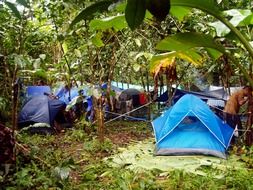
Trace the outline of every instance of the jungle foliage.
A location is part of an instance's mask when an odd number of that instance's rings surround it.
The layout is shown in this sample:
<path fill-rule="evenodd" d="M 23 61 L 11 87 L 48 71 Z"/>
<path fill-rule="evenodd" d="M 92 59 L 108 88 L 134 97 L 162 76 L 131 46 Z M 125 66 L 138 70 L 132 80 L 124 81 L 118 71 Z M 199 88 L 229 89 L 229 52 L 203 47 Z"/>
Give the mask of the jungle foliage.
<path fill-rule="evenodd" d="M 192 85 L 203 80 L 208 84 L 230 86 L 253 85 L 252 75 L 253 41 L 253 25 L 252 0 L 224 0 L 125 0 L 119 1 L 105 0 L 101 1 L 61 0 L 50 1 L 38 0 L 20 0 L 12 1 L 2 0 L 0 5 L 0 121 L 12 129 L 16 114 L 22 103 L 22 98 L 15 101 L 13 94 L 13 85 L 20 79 L 21 84 L 18 96 L 22 95 L 22 85 L 32 85 L 41 80 L 54 87 L 60 81 L 68 84 L 81 85 L 88 83 L 99 84 L 112 81 L 141 84 L 146 89 L 154 85 L 165 85 L 169 88 L 173 84 L 180 85 L 189 90 Z M 117 153 L 118 144 L 107 138 L 119 126 L 127 131 L 135 131 L 136 136 L 143 134 L 151 135 L 147 126 L 126 124 L 126 128 L 122 127 L 123 122 L 111 129 L 110 133 L 104 128 L 105 138 L 102 143 L 96 137 L 95 129 L 91 128 L 89 133 L 83 131 L 83 127 L 86 123 L 78 120 L 77 129 L 68 131 L 59 138 L 55 136 L 28 136 L 24 134 L 17 134 L 17 141 L 26 152 L 18 152 L 16 168 L 7 175 L 0 174 L 0 183 L 9 189 L 104 189 L 171 189 L 252 189 L 252 147 L 241 147 L 231 152 L 239 155 L 239 159 L 246 164 L 246 170 L 226 170 L 223 178 L 215 178 L 210 174 L 215 173 L 215 169 L 205 168 L 210 175 L 202 176 L 179 170 L 172 171 L 166 174 L 156 170 L 148 171 L 132 171 L 123 166 L 119 169 L 111 167 L 102 161 L 104 157 Z M 16 108 L 13 102 L 19 103 Z M 119 146 L 127 146 L 128 142 Z"/>
<path fill-rule="evenodd" d="M 209 165 L 202 165 L 197 169 L 203 175 L 181 169 L 175 169 L 171 168 L 168 172 L 158 169 L 147 170 L 142 168 L 129 169 L 130 163 L 126 163 L 119 167 L 115 167 L 108 163 L 105 158 L 111 155 L 116 155 L 121 149 L 121 153 L 129 144 L 134 144 L 143 139 L 153 141 L 148 137 L 152 137 L 151 128 L 144 123 L 136 122 L 124 122 L 120 121 L 108 126 L 106 133 L 108 137 L 102 145 L 95 137 L 95 133 L 90 134 L 84 133 L 81 126 L 76 126 L 80 129 L 69 130 L 60 136 L 48 136 L 20 134 L 17 137 L 20 143 L 25 144 L 25 149 L 30 151 L 26 153 L 23 150 L 18 152 L 17 163 L 15 170 L 10 169 L 9 175 L 1 175 L 0 181 L 1 187 L 5 187 L 5 189 L 101 189 L 105 188 L 108 189 L 197 189 L 251 189 L 252 187 L 252 149 L 240 147 L 241 154 L 238 150 L 231 150 L 229 161 L 234 160 L 234 165 L 226 163 L 221 167 Z M 136 155 L 136 160 L 141 160 L 143 155 Z M 241 169 L 236 166 L 239 161 L 241 165 Z M 126 151 L 132 151 L 128 147 Z M 232 156 L 232 154 L 238 154 L 238 156 Z M 220 162 L 229 162 L 227 161 L 217 161 Z M 120 138 L 123 139 L 120 143 Z M 138 152 L 145 151 L 144 149 Z"/>

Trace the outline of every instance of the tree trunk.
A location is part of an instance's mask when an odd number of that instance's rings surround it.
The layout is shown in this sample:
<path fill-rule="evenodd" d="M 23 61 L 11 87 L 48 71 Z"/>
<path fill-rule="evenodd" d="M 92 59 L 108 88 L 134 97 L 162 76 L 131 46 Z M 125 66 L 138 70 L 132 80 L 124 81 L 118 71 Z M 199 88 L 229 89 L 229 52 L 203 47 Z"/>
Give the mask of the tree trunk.
<path fill-rule="evenodd" d="M 115 45 L 114 48 L 112 50 L 112 57 L 111 61 L 109 65 L 110 65 L 109 70 L 107 85 L 107 92 L 106 92 L 107 94 L 106 95 L 107 101 L 110 106 L 109 109 L 110 111 L 114 111 L 114 104 L 111 98 L 111 85 L 112 79 L 113 81 L 115 67 L 116 63 L 115 50 Z"/>
<path fill-rule="evenodd" d="M 17 65 L 15 65 L 15 69 L 14 69 L 12 82 L 13 86 L 12 103 L 12 134 L 14 141 L 15 144 L 15 132 L 17 128 L 17 111 L 18 105 L 19 89 L 19 85 L 17 81 L 16 83 L 16 78 L 18 69 Z M 16 151 L 14 146 L 14 160 L 16 160 Z"/>
<path fill-rule="evenodd" d="M 104 116 L 102 104 L 102 100 L 101 98 L 97 99 L 95 96 L 94 98 L 95 114 L 97 122 L 98 130 L 98 136 L 99 140 L 101 143 L 104 142 Z"/>
<path fill-rule="evenodd" d="M 99 126 L 98 127 L 98 132 L 99 140 L 102 144 L 104 141 L 105 128 L 104 125 L 104 113 L 101 106 L 100 108 L 99 106 L 98 113 L 98 122 Z"/>
<path fill-rule="evenodd" d="M 247 122 L 247 128 L 245 129 L 249 129 L 246 132 L 246 137 L 245 144 L 249 146 L 253 145 L 253 127 L 252 129 L 253 121 L 253 99 L 252 94 L 253 93 L 249 94 L 248 111 L 249 114 Z M 249 66 L 249 74 L 252 79 L 252 71 L 253 67 L 252 63 L 253 59 L 251 57 L 251 64 Z"/>
<path fill-rule="evenodd" d="M 152 118 L 151 117 L 151 104 L 148 105 L 147 114 L 147 118 L 149 122 Z M 148 104 L 151 100 L 150 93 L 146 93 L 147 98 L 148 102 Z"/>
<path fill-rule="evenodd" d="M 143 74 L 142 69 L 140 69 L 140 74 L 141 74 L 140 78 L 141 76 L 141 81 L 143 89 L 145 90 L 146 89 L 145 85 L 144 76 L 144 72 Z"/>
<path fill-rule="evenodd" d="M 247 96 L 249 97 L 248 106 L 248 112 L 249 114 L 247 122 L 247 126 L 246 130 L 247 128 L 246 135 L 245 144 L 249 146 L 253 145 L 253 130 L 252 126 L 253 122 L 253 100 L 252 93 L 251 93 Z M 252 63 L 249 67 L 249 74 L 251 77 L 252 79 Z"/>
<path fill-rule="evenodd" d="M 149 92 L 150 91 L 149 86 L 150 85 L 149 78 L 149 72 L 147 66 L 146 69 L 146 76 L 147 88 L 147 92 Z"/>
<path fill-rule="evenodd" d="M 249 97 L 249 103 L 248 103 L 249 105 L 248 110 L 249 114 L 247 122 L 247 125 L 246 130 L 247 128 L 246 135 L 246 140 L 245 144 L 249 146 L 253 145 L 253 130 L 252 126 L 253 122 L 253 99 L 251 94 Z"/>

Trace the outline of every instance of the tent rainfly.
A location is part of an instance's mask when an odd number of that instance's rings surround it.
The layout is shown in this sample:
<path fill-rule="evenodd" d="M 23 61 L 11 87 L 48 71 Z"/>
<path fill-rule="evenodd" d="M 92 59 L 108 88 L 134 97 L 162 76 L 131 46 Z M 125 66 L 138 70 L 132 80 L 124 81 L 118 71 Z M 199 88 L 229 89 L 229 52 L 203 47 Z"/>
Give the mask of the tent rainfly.
<path fill-rule="evenodd" d="M 196 154 L 216 156 L 222 158 L 226 159 L 226 150 L 229 145 L 234 132 L 234 130 L 211 111 L 207 104 L 199 98 L 193 95 L 187 94 L 181 97 L 175 105 L 166 111 L 159 117 L 155 119 L 152 123 L 155 135 L 156 143 L 156 155 L 191 155 Z"/>
<path fill-rule="evenodd" d="M 38 123 L 46 123 L 52 126 L 53 122 L 57 115 L 60 111 L 65 109 L 66 106 L 64 102 L 56 99 L 50 99 L 48 96 L 42 95 L 38 96 L 36 96 L 29 98 L 22 108 L 22 109 L 19 115 L 18 121 L 18 125 L 21 127 L 27 126 L 31 124 Z"/>

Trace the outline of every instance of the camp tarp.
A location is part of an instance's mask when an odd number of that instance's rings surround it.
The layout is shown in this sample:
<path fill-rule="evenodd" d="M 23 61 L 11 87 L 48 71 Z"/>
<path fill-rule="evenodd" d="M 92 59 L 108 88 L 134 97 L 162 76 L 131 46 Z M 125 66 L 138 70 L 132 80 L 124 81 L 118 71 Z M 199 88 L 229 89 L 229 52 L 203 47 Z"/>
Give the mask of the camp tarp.
<path fill-rule="evenodd" d="M 124 83 L 120 82 L 113 81 L 111 82 L 112 86 L 116 86 L 114 87 L 119 88 L 124 90 L 128 89 L 132 89 L 143 90 L 143 87 L 141 85 L 131 84 Z M 150 87 L 151 89 L 153 88 L 151 87 Z"/>
<path fill-rule="evenodd" d="M 217 90 L 206 91 L 202 93 L 209 95 L 207 96 L 212 96 L 212 97 L 222 100 L 228 100 L 229 96 L 227 92 L 223 89 L 215 89 Z"/>
<path fill-rule="evenodd" d="M 133 88 L 129 88 L 129 89 L 124 90 L 119 93 L 117 99 L 116 106 L 116 113 L 123 114 L 130 112 L 131 113 L 127 114 L 125 119 L 138 120 L 146 120 L 148 111 L 148 107 L 144 106 L 140 100 L 140 95 L 143 94 L 143 93 L 138 90 Z M 136 111 L 131 111 L 134 109 Z M 131 116 L 129 117 L 127 117 L 127 116 Z"/>
<path fill-rule="evenodd" d="M 225 104 L 229 97 L 228 93 L 222 88 L 218 89 L 209 91 L 207 91 L 205 93 L 210 95 L 214 97 L 217 97 L 217 99 L 213 98 L 211 99 L 210 97 L 207 101 L 207 104 L 211 106 L 213 106 L 223 108 L 225 107 Z"/>
<path fill-rule="evenodd" d="M 153 127 L 155 135 L 156 143 L 156 155 L 185 155 L 198 154 L 211 155 L 223 158 L 227 158 L 225 152 L 229 145 L 234 131 L 230 126 L 225 123 L 223 123 L 221 119 L 212 112 L 206 103 L 199 98 L 194 95 L 186 94 L 172 107 L 166 111 L 159 117 L 152 122 Z"/>
<path fill-rule="evenodd" d="M 75 97 L 79 96 L 78 90 L 79 91 L 77 88 L 72 88 L 69 90 L 68 90 L 63 86 L 64 87 L 60 87 L 55 95 L 57 98 L 58 96 L 58 99 L 66 103 L 67 104 L 69 104 Z"/>
<path fill-rule="evenodd" d="M 21 111 L 19 115 L 18 122 L 19 126 L 24 126 L 35 123 L 46 123 L 52 126 L 54 120 L 59 111 L 64 109 L 66 105 L 64 102 L 56 99 L 52 99 L 47 96 L 43 95 L 39 95 L 41 96 L 36 96 L 29 98 L 22 108 Z"/>
<path fill-rule="evenodd" d="M 236 87 L 233 86 L 233 87 L 226 88 L 222 86 L 217 86 L 211 85 L 205 90 L 203 91 L 213 91 L 223 89 L 226 93 L 227 91 L 227 95 L 230 90 L 231 95 L 232 94 L 237 91 L 243 88 L 242 86 Z"/>
<path fill-rule="evenodd" d="M 62 86 L 56 91 L 55 96 L 58 97 L 59 100 L 64 101 L 67 105 L 71 103 L 73 100 L 73 99 L 77 98 L 80 94 L 87 98 L 89 98 L 91 94 L 91 89 L 87 86 L 82 86 L 78 88 L 76 87 L 74 87 L 69 90 L 67 89 L 63 86 Z"/>
<path fill-rule="evenodd" d="M 88 97 L 86 98 L 87 106 L 86 112 L 87 110 L 87 112 L 92 110 L 92 105 L 93 107 L 92 101 L 92 97 Z"/>
<path fill-rule="evenodd" d="M 132 99 L 134 95 L 139 95 L 141 92 L 139 90 L 132 88 L 128 88 L 130 89 L 126 89 L 122 91 L 121 92 L 118 98 L 120 102 L 121 101 L 126 101 Z"/>
<path fill-rule="evenodd" d="M 215 91 L 199 92 L 189 91 L 177 89 L 173 88 L 173 90 L 176 90 L 175 94 L 173 98 L 173 102 L 176 103 L 180 98 L 186 94 L 191 94 L 196 96 L 205 101 L 209 103 L 209 105 L 216 106 L 216 105 L 219 106 L 224 107 L 225 103 L 225 102 L 228 98 L 228 96 L 226 92 L 222 89 L 214 90 Z M 168 99 L 168 92 L 166 91 L 155 100 L 158 102 L 166 102 Z"/>
<path fill-rule="evenodd" d="M 51 88 L 48 86 L 27 86 L 26 91 L 26 97 L 36 96 L 43 95 L 45 94 L 43 93 L 51 94 Z"/>

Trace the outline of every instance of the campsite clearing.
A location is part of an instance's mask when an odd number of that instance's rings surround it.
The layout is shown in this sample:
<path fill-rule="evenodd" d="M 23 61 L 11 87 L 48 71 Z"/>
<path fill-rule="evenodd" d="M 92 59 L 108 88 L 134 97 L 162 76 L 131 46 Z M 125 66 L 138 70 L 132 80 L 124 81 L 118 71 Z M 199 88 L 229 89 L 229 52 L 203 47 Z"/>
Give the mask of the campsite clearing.
<path fill-rule="evenodd" d="M 153 156 L 155 144 L 151 126 L 143 122 L 118 121 L 107 126 L 106 139 L 104 143 L 100 144 L 91 131 L 89 135 L 79 127 L 54 136 L 45 136 L 21 134 L 18 135 L 19 140 L 26 144 L 26 148 L 30 150 L 30 154 L 24 155 L 21 151 L 18 155 L 17 171 L 15 175 L 11 176 L 4 185 L 10 189 L 14 187 L 19 187 L 19 189 L 46 189 L 50 188 L 77 189 L 100 189 L 106 187 L 106 189 L 173 189 L 177 188 L 182 189 L 217 189 L 217 188 L 228 189 L 232 187 L 236 189 L 248 189 L 252 188 L 252 182 L 253 173 L 248 161 L 243 162 L 243 155 L 236 156 L 232 154 L 226 160 L 213 157 L 196 156 L 184 157 L 157 157 Z"/>
<path fill-rule="evenodd" d="M 95 0 L 69 1 L 63 0 L 0 0 L 0 190 L 75 190 L 126 190 L 227 189 L 253 190 L 253 34 L 253 0 Z"/>

